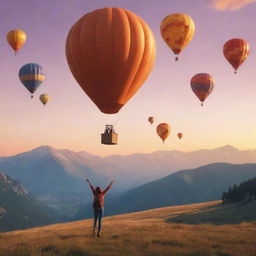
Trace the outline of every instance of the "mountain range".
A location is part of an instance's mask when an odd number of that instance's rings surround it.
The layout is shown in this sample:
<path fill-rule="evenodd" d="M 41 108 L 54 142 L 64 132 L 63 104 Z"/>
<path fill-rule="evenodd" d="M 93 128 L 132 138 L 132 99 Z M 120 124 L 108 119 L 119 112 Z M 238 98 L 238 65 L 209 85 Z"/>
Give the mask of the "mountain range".
<path fill-rule="evenodd" d="M 220 148 L 209 150 L 201 150 L 189 152 L 171 151 L 158 151 L 148 154 L 135 154 L 126 156 L 116 155 L 105 157 L 96 156 L 83 151 L 79 152 L 74 152 L 70 150 L 60 150 L 47 146 L 42 146 L 35 149 L 14 156 L 4 157 L 0 157 L 0 170 L 23 183 L 30 193 L 45 204 L 55 209 L 60 213 L 70 217 L 75 215 L 81 204 L 85 204 L 91 200 L 91 193 L 84 179 L 89 178 L 94 185 L 98 185 L 105 187 L 113 178 L 115 181 L 113 188 L 110 192 L 110 196 L 114 196 L 144 184 L 171 174 L 179 170 L 198 167 L 209 163 L 220 162 L 237 163 L 235 164 L 256 162 L 256 150 L 250 150 L 242 151 L 230 146 L 225 146 Z"/>
<path fill-rule="evenodd" d="M 224 191 L 227 191 L 229 186 L 233 186 L 235 184 L 239 184 L 243 181 L 251 178 L 256 177 L 256 164 L 244 164 L 238 165 L 223 163 L 215 163 L 193 169 L 179 171 L 163 178 L 132 189 L 114 198 L 110 198 L 107 202 L 105 209 L 105 213 L 109 215 L 139 211 L 161 207 L 197 203 L 209 201 L 220 200 Z M 85 210 L 78 213 L 77 218 L 84 218 L 86 214 Z"/>
<path fill-rule="evenodd" d="M 237 164 L 250 163 L 256 163 L 256 150 L 240 150 L 232 146 L 228 145 L 214 149 L 205 149 L 188 152 L 183 152 L 174 150 L 170 151 L 157 151 L 152 153 L 146 154 L 134 154 L 126 156 L 116 155 L 110 156 L 105 158 L 109 162 L 114 164 L 122 168 L 123 170 L 128 171 L 137 177 L 138 177 L 138 184 L 142 185 L 146 181 L 152 181 L 168 175 L 179 170 L 190 169 L 195 168 L 212 163 L 222 162 L 229 163 Z"/>

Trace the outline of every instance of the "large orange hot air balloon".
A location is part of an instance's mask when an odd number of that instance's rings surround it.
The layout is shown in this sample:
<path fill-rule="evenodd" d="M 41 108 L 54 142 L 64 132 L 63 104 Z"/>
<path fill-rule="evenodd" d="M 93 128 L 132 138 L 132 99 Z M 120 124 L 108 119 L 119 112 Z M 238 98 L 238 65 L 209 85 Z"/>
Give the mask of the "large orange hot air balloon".
<path fill-rule="evenodd" d="M 191 40 L 193 37 L 195 29 L 195 26 L 193 21 L 191 17 L 185 14 L 182 14 L 177 13 L 169 15 L 162 20 L 160 28 L 161 34 L 164 40 L 168 46 L 169 46 L 176 56 L 175 60 L 178 60 L 178 55 L 187 45 Z"/>
<path fill-rule="evenodd" d="M 25 44 L 26 40 L 26 33 L 24 31 L 20 30 L 12 30 L 8 32 L 7 36 L 7 40 L 9 44 L 14 50 L 16 56 L 17 51 Z"/>
<path fill-rule="evenodd" d="M 183 136 L 183 135 L 180 131 L 177 135 L 180 140 Z"/>
<path fill-rule="evenodd" d="M 237 70 L 242 63 L 244 62 L 247 57 L 249 53 L 249 45 L 244 39 L 236 38 L 228 41 L 227 41 L 223 47 L 223 53 L 225 57 L 228 61 L 233 67 L 235 70 L 235 74 L 237 71 Z"/>
<path fill-rule="evenodd" d="M 191 87 L 196 96 L 198 97 L 201 102 L 201 106 L 203 106 L 203 103 L 208 96 L 212 91 L 214 87 L 214 80 L 212 76 L 210 74 L 206 73 L 199 73 L 192 77 L 190 84 L 191 84 Z"/>
<path fill-rule="evenodd" d="M 156 129 L 157 133 L 162 140 L 163 142 L 164 144 L 164 142 L 169 135 L 171 131 L 171 126 L 170 128 L 169 124 L 165 123 L 160 123 L 157 127 Z"/>
<path fill-rule="evenodd" d="M 150 123 L 151 124 L 155 123 L 154 122 L 154 117 L 150 116 L 149 118 L 148 116 L 148 120 Z"/>
<path fill-rule="evenodd" d="M 66 40 L 66 56 L 71 72 L 81 87 L 84 91 L 103 113 L 112 114 L 117 113 L 137 91 L 142 85 L 151 71 L 155 58 L 155 40 L 153 34 L 147 24 L 137 15 L 127 10 L 120 8 L 103 8 L 88 13 L 79 19 L 73 26 L 70 31 Z"/>

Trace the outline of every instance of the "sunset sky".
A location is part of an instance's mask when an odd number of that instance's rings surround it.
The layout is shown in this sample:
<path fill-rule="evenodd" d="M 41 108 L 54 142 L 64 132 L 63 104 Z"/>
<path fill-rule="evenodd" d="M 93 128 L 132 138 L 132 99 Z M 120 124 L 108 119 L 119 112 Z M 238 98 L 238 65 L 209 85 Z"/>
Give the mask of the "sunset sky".
<path fill-rule="evenodd" d="M 256 29 L 255 21 L 256 1 L 244 0 L 106 0 L 2 0 L 0 4 L 0 114 L 1 118 L 0 133 L 0 156 L 10 155 L 29 150 L 42 145 L 46 145 L 78 151 L 85 151 L 97 155 L 128 154 L 140 152 L 151 152 L 159 150 L 174 150 L 189 151 L 204 148 L 214 148 L 228 144 L 243 149 L 254 149 L 256 140 Z M 157 55 L 154 67 L 149 77 L 137 94 L 125 105 L 117 115 L 104 115 L 84 93 L 73 77 L 67 65 L 65 54 L 65 40 L 71 26 L 83 15 L 95 9 L 104 7 L 119 7 L 127 9 L 141 16 L 151 28 L 156 38 Z M 194 19 L 196 29 L 194 38 L 182 53 L 179 62 L 175 62 L 173 54 L 162 39 L 159 28 L 163 18 L 172 13 L 186 13 Z M 225 59 L 222 53 L 223 43 L 232 38 L 244 38 L 250 45 L 250 55 L 235 75 L 231 66 Z M 28 92 L 19 80 L 18 73 L 21 66 L 30 62 L 36 62 L 44 67 L 46 79 L 35 94 L 35 98 L 31 100 Z M 202 107 L 190 87 L 190 80 L 193 75 L 203 72 L 210 73 L 216 79 L 215 88 Z M 6 41 L 7 32 L 13 29 L 23 29 L 27 34 L 27 42 L 16 57 Z M 119 135 L 119 144 L 115 146 L 100 145 L 100 135 L 107 123 L 117 123 L 116 130 Z M 162 122 L 168 122 L 172 128 L 171 136 L 163 144 L 155 131 L 156 125 Z M 45 108 L 37 99 L 41 93 L 48 93 L 52 99 Z M 147 121 L 148 116 L 155 116 L 156 122 L 151 126 Z M 184 137 L 180 142 L 175 134 L 183 131 Z"/>

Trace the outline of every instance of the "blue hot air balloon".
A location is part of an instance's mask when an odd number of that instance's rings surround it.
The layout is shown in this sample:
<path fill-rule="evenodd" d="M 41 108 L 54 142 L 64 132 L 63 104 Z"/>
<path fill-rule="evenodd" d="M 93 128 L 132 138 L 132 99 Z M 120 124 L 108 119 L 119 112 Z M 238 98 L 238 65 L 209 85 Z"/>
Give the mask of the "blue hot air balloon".
<path fill-rule="evenodd" d="M 28 63 L 20 68 L 19 73 L 19 78 L 22 83 L 31 94 L 31 98 L 33 98 L 33 94 L 44 80 L 45 80 L 45 74 L 44 74 L 42 66 L 38 65 L 40 64 L 32 63 Z"/>

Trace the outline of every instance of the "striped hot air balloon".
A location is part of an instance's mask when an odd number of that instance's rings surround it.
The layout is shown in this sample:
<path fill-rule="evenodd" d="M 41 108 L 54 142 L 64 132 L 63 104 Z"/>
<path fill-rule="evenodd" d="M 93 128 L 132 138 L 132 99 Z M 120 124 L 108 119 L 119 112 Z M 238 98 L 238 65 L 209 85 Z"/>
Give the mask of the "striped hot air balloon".
<path fill-rule="evenodd" d="M 214 87 L 214 79 L 210 74 L 206 73 L 199 73 L 192 77 L 192 78 L 190 82 L 192 90 L 201 102 L 201 106 L 203 106 L 203 103 L 212 91 Z"/>
<path fill-rule="evenodd" d="M 19 78 L 22 83 L 25 87 L 31 94 L 31 98 L 33 98 L 33 94 L 45 79 L 45 74 L 44 74 L 42 66 L 38 65 L 40 64 L 32 63 L 28 63 L 20 68 L 19 73 Z"/>

